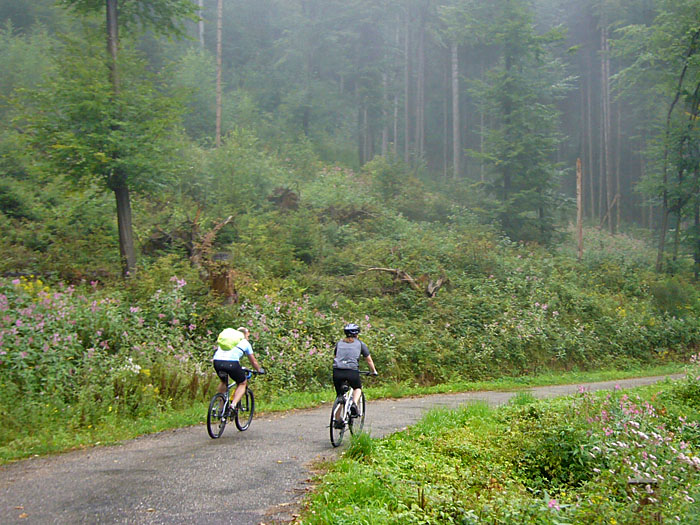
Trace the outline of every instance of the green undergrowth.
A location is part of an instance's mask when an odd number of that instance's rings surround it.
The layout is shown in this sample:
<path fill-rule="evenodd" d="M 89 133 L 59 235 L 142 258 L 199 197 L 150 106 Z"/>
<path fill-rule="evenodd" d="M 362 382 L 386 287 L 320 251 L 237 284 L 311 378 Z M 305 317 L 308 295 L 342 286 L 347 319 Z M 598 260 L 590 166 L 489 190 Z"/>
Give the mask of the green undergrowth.
<path fill-rule="evenodd" d="M 506 524 L 517 523 L 559 525 L 584 523 L 617 525 L 661 522 L 700 523 L 700 475 L 700 366 L 682 378 L 636 389 L 592 392 L 582 390 L 579 394 L 548 400 L 537 400 L 528 393 L 519 393 L 504 407 L 491 408 L 484 403 L 471 404 L 455 410 L 441 408 L 430 411 L 416 426 L 381 439 L 373 439 L 366 434 L 352 439 L 338 463 L 324 465 L 325 474 L 321 476 L 298 524 Z"/>
<path fill-rule="evenodd" d="M 201 399 L 181 407 L 156 413 L 149 417 L 135 418 L 108 412 L 99 419 L 99 423 L 69 428 L 60 417 L 40 416 L 41 424 L 36 426 L 33 431 L 0 446 L 0 464 L 29 457 L 59 453 L 81 448 L 112 444 L 143 435 L 205 423 L 207 400 Z M 371 378 L 365 380 L 365 391 L 368 399 L 398 398 L 434 394 L 492 390 L 509 391 L 539 386 L 591 382 L 680 373 L 684 366 L 675 362 L 660 366 L 619 370 L 604 370 L 593 372 L 548 373 L 536 376 L 512 378 L 501 378 L 493 381 L 448 383 L 430 386 L 422 386 L 406 383 L 370 387 Z M 266 395 L 257 397 L 256 415 L 289 410 L 313 408 L 332 402 L 334 394 L 332 388 L 318 391 L 286 392 L 278 397 Z M 267 380 L 264 375 L 255 382 Z"/>

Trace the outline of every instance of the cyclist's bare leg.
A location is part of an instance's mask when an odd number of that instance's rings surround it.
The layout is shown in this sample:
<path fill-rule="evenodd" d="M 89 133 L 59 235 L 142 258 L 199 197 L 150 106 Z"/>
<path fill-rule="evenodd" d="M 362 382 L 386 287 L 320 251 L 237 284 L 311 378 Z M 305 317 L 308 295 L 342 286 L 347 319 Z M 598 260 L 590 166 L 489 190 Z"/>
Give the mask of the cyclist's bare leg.
<path fill-rule="evenodd" d="M 342 421 L 343 417 L 343 410 L 344 404 L 339 404 L 334 415 L 335 420 L 339 422 Z"/>
<path fill-rule="evenodd" d="M 356 415 L 360 415 L 361 413 L 360 401 L 362 393 L 362 390 L 358 388 L 353 390 L 353 401 L 354 405 L 357 409 Z"/>
<path fill-rule="evenodd" d="M 353 390 L 353 400 L 356 405 L 359 406 L 360 399 L 362 394 L 362 390 L 358 388 Z"/>
<path fill-rule="evenodd" d="M 217 388 L 217 392 L 225 395 L 227 390 L 227 383 L 222 381 Z M 224 401 L 225 400 L 221 399 L 219 409 L 223 409 Z"/>
<path fill-rule="evenodd" d="M 247 381 L 237 384 L 231 403 L 234 408 L 242 398 L 245 393 L 247 385 Z"/>

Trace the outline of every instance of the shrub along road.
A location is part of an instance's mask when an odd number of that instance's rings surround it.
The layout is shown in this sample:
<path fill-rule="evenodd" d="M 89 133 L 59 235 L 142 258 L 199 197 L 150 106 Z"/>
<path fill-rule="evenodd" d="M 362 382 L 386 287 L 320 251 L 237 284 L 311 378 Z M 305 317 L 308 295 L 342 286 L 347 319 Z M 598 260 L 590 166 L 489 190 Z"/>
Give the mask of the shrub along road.
<path fill-rule="evenodd" d="M 330 408 L 328 404 L 320 408 L 259 416 L 246 432 L 239 432 L 232 423 L 219 440 L 211 440 L 203 425 L 153 434 L 112 446 L 98 447 L 49 457 L 33 458 L 0 467 L 0 514 L 3 523 L 127 523 L 131 524 L 190 523 L 208 523 L 259 524 L 290 520 L 301 498 L 309 487 L 310 470 L 315 459 L 333 459 L 346 445 L 335 451 L 330 444 L 328 426 Z M 513 396 L 513 392 L 473 392 L 400 399 L 369 401 L 365 426 L 375 438 L 383 436 L 417 422 L 426 410 L 435 407 L 454 407 L 464 403 L 480 401 L 493 405 L 503 404 Z M 540 398 L 576 393 L 582 387 L 589 390 L 624 388 L 654 383 L 666 377 L 662 376 L 595 383 L 533 388 L 527 391 Z"/>

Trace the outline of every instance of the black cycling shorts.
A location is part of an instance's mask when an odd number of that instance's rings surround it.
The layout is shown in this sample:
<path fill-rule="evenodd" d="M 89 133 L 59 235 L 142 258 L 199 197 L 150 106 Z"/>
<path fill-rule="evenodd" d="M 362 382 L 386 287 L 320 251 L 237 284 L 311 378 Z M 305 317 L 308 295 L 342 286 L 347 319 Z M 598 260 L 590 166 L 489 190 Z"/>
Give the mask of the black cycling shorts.
<path fill-rule="evenodd" d="M 362 388 L 359 370 L 347 369 L 333 368 L 333 381 L 337 396 L 343 395 L 342 386 L 345 381 L 354 389 Z"/>
<path fill-rule="evenodd" d="M 214 360 L 213 363 L 215 370 L 219 378 L 228 386 L 228 379 L 229 377 L 238 384 L 242 383 L 246 381 L 246 374 L 238 361 L 218 360 Z"/>

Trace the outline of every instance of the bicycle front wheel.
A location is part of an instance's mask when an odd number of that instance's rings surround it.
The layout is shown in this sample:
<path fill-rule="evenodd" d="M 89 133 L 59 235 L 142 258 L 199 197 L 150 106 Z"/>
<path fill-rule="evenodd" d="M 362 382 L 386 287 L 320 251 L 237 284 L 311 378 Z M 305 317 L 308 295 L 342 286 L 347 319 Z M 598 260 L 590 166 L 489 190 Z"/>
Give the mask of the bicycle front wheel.
<path fill-rule="evenodd" d="M 224 395 L 220 393 L 216 393 L 211 400 L 207 416 L 207 430 L 211 438 L 214 439 L 219 438 L 222 434 L 226 425 L 226 419 L 224 416 L 224 411 L 226 403 L 226 399 Z"/>
<path fill-rule="evenodd" d="M 338 447 L 342 442 L 346 427 L 345 424 L 345 420 L 343 419 L 344 413 L 345 397 L 337 397 L 333 405 L 330 418 L 330 439 L 333 446 Z M 336 411 L 340 414 L 341 420 L 336 420 Z"/>
<path fill-rule="evenodd" d="M 245 394 L 237 405 L 237 409 L 235 416 L 235 424 L 239 431 L 244 431 L 248 429 L 252 420 L 254 412 L 254 396 L 252 391 L 247 387 Z"/>
<path fill-rule="evenodd" d="M 358 404 L 358 408 L 361 413 L 357 416 L 351 416 L 349 422 L 349 428 L 352 434 L 358 434 L 362 432 L 364 426 L 365 416 L 365 407 L 366 409 L 364 393 L 365 392 L 361 392 L 361 397 Z"/>

